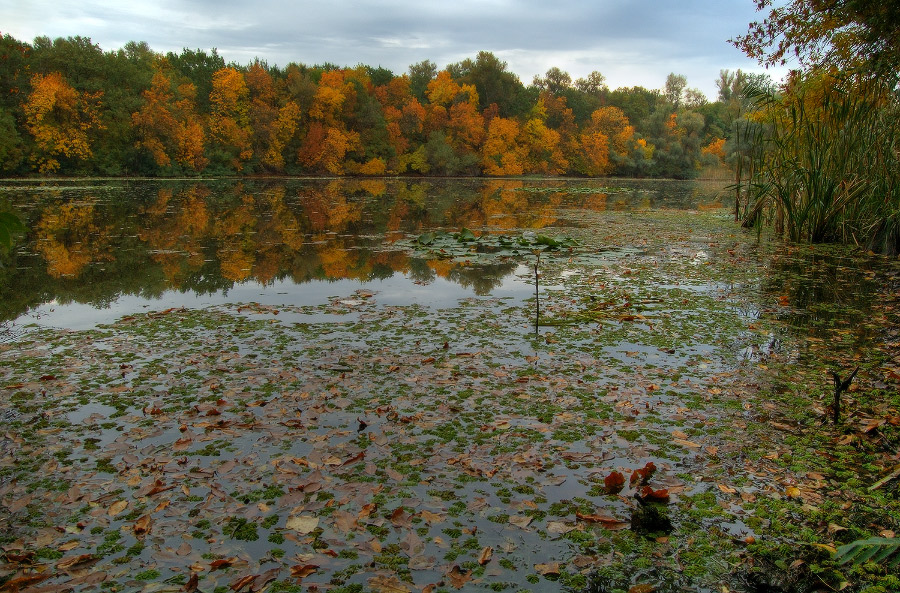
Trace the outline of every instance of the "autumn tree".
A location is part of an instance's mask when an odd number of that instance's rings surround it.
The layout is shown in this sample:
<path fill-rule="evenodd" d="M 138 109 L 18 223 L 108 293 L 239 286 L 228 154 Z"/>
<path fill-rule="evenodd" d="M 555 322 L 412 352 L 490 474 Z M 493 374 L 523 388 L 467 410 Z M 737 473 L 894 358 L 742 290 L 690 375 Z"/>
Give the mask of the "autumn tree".
<path fill-rule="evenodd" d="M 83 162 L 92 156 L 92 134 L 103 127 L 99 116 L 102 96 L 98 93 L 79 92 L 70 86 L 62 74 L 56 72 L 45 75 L 35 74 L 31 81 L 32 90 L 24 107 L 27 129 L 34 139 L 37 150 L 30 156 L 42 174 L 56 172 L 61 167 L 60 158 L 73 163 Z"/>
<path fill-rule="evenodd" d="M 236 171 L 241 171 L 243 165 L 253 154 L 251 143 L 252 139 L 252 130 L 250 126 L 250 113 L 249 91 L 242 73 L 235 69 L 229 67 L 218 70 L 213 74 L 210 98 L 209 130 L 215 156 L 220 165 L 225 165 Z"/>
<path fill-rule="evenodd" d="M 793 57 L 805 68 L 833 67 L 866 75 L 886 76 L 896 83 L 900 70 L 900 0 L 884 0 L 877 2 L 866 0 L 791 0 L 777 3 L 772 0 L 755 0 L 757 12 L 768 12 L 763 20 L 751 23 L 747 33 L 729 40 L 738 48 L 764 65 L 784 65 Z"/>
<path fill-rule="evenodd" d="M 524 164 L 526 156 L 526 150 L 519 144 L 520 128 L 515 119 L 496 117 L 491 120 L 482 150 L 482 164 L 485 174 L 494 176 L 521 175 L 524 171 Z"/>
<path fill-rule="evenodd" d="M 163 72 L 158 70 L 154 76 L 150 88 L 141 93 L 145 103 L 132 116 L 134 130 L 137 137 L 136 146 L 147 151 L 159 168 L 167 168 L 176 164 L 192 171 L 201 171 L 208 162 L 204 154 L 205 135 L 199 118 L 194 109 L 194 100 L 195 91 L 192 84 L 186 82 L 174 89 L 169 77 Z"/>

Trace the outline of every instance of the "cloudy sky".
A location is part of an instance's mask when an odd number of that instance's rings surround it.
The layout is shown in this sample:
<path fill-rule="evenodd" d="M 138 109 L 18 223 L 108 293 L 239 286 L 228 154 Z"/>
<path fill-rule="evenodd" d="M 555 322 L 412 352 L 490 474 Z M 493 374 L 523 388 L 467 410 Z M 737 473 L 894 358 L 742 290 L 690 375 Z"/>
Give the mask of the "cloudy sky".
<path fill-rule="evenodd" d="M 758 18 L 752 0 L 207 0 L 0 0 L 0 32 L 28 42 L 41 35 L 52 37 L 87 36 L 104 50 L 116 50 L 129 41 L 145 41 L 157 52 L 216 48 L 225 60 L 247 65 L 255 56 L 280 66 L 291 63 L 383 66 L 400 75 L 409 65 L 428 59 L 441 68 L 487 50 L 502 60 L 526 85 L 555 65 L 578 79 L 596 70 L 606 76 L 609 87 L 638 86 L 661 89 L 669 72 L 686 75 L 689 87 L 701 89 L 711 100 L 716 98 L 715 82 L 721 69 L 764 72 L 726 41 L 746 31 L 749 22 Z M 779 81 L 783 71 L 771 70 L 767 73 Z"/>

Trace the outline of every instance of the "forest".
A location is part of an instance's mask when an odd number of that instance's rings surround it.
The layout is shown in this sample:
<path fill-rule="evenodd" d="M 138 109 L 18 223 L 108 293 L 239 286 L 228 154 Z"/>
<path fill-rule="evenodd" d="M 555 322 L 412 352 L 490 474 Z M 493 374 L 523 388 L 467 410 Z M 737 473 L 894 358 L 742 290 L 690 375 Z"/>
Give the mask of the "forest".
<path fill-rule="evenodd" d="M 555 67 L 525 86 L 496 55 L 486 51 L 440 70 L 430 59 L 411 65 L 406 73 L 396 74 L 382 67 L 290 64 L 280 68 L 258 59 L 246 66 L 227 62 L 214 49 L 159 53 L 142 42 L 129 42 L 120 50 L 105 51 L 86 37 L 57 38 L 39 37 L 29 44 L 5 34 L 0 42 L 0 174 L 5 176 L 42 175 L 87 176 L 355 175 L 502 176 L 529 174 L 549 175 L 695 178 L 703 169 L 720 167 L 729 157 L 732 124 L 748 107 L 740 90 L 754 78 L 765 86 L 767 77 L 723 70 L 719 75 L 717 101 L 711 102 L 682 75 L 670 74 L 661 90 L 637 87 L 609 90 L 600 71 L 573 81 L 571 75 Z"/>

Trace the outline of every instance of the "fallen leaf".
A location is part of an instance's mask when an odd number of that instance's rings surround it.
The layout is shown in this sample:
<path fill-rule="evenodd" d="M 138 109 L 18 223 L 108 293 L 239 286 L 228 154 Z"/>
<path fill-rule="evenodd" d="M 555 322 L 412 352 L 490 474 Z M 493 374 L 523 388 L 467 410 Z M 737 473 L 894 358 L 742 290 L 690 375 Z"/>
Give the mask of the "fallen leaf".
<path fill-rule="evenodd" d="M 310 575 L 315 573 L 319 567 L 318 565 L 308 564 L 304 565 L 296 565 L 291 568 L 291 576 L 295 578 L 304 578 Z"/>
<path fill-rule="evenodd" d="M 427 510 L 422 510 L 419 514 L 420 517 L 425 520 L 428 524 L 432 525 L 438 523 L 444 522 L 444 516 L 431 512 Z"/>
<path fill-rule="evenodd" d="M 114 517 L 120 514 L 127 508 L 129 504 L 127 500 L 120 500 L 115 502 L 109 507 L 108 512 L 108 516 Z"/>
<path fill-rule="evenodd" d="M 723 493 L 730 494 L 736 494 L 737 490 L 733 488 L 726 485 L 721 484 L 717 484 L 717 486 Z"/>
<path fill-rule="evenodd" d="M 534 567 L 535 571 L 539 574 L 545 576 L 549 575 L 554 576 L 560 575 L 560 566 L 559 562 L 552 562 L 550 563 L 535 564 Z"/>
<path fill-rule="evenodd" d="M 192 593 L 198 590 L 199 586 L 199 577 L 197 572 L 191 571 L 190 576 L 187 582 L 182 588 L 183 593 Z"/>
<path fill-rule="evenodd" d="M 652 502 L 668 503 L 670 499 L 668 489 L 655 490 L 648 486 L 644 486 L 639 495 L 639 496 L 643 501 Z"/>
<path fill-rule="evenodd" d="M 492 556 L 493 552 L 493 548 L 487 545 L 481 552 L 478 559 L 478 563 L 483 566 L 489 562 Z"/>
<path fill-rule="evenodd" d="M 656 587 L 652 585 L 648 584 L 639 584 L 631 586 L 628 590 L 628 593 L 652 593 L 656 591 Z"/>
<path fill-rule="evenodd" d="M 795 486 L 791 486 L 785 489 L 785 495 L 790 498 L 796 498 L 800 497 L 801 493 L 800 489 Z"/>
<path fill-rule="evenodd" d="M 395 576 L 390 576 L 378 575 L 368 579 L 369 588 L 375 593 L 411 593 L 412 590 L 404 584 Z"/>
<path fill-rule="evenodd" d="M 604 484 L 607 491 L 611 494 L 615 494 L 621 491 L 625 483 L 624 475 L 621 472 L 613 471 L 604 478 Z"/>
<path fill-rule="evenodd" d="M 93 554 L 83 554 L 81 555 L 63 559 L 55 566 L 61 570 L 65 570 L 94 560 Z"/>
<path fill-rule="evenodd" d="M 240 591 L 240 590 L 253 584 L 256 579 L 258 575 L 246 575 L 232 582 L 229 588 L 236 592 Z"/>
<path fill-rule="evenodd" d="M 233 557 L 225 559 L 219 559 L 215 560 L 210 563 L 210 571 L 214 570 L 226 568 L 231 566 L 237 559 Z"/>
<path fill-rule="evenodd" d="M 533 518 L 531 516 L 521 515 L 515 515 L 509 517 L 509 523 L 517 526 L 521 528 L 527 527 L 531 522 Z"/>
<path fill-rule="evenodd" d="M 467 582 L 471 580 L 471 574 L 458 566 L 459 565 L 454 565 L 447 576 L 452 586 L 457 589 L 461 589 L 465 584 Z"/>
<path fill-rule="evenodd" d="M 306 515 L 299 515 L 297 516 L 292 516 L 287 519 L 285 527 L 303 534 L 307 534 L 318 528 L 319 517 Z"/>
<path fill-rule="evenodd" d="M 611 517 L 595 514 L 584 514 L 576 511 L 576 517 L 581 520 L 591 523 L 601 523 L 606 529 L 617 530 L 630 526 L 630 522 L 626 521 L 622 521 Z"/>
<path fill-rule="evenodd" d="M 151 523 L 151 516 L 148 514 L 142 516 L 135 521 L 133 528 L 133 532 L 137 535 L 150 533 Z"/>
<path fill-rule="evenodd" d="M 571 525 L 561 521 L 551 521 L 547 523 L 547 532 L 557 534 L 564 534 L 574 530 L 576 527 L 576 525 Z"/>

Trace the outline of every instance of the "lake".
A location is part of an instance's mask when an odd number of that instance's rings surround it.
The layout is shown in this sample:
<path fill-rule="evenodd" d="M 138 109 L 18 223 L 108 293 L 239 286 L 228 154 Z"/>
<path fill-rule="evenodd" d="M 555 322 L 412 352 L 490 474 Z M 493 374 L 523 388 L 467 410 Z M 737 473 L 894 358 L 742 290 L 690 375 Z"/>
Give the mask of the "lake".
<path fill-rule="evenodd" d="M 2 190 L 30 229 L 0 267 L 0 533 L 8 576 L 21 586 L 119 591 L 332 591 L 336 593 L 439 591 L 785 591 L 805 588 L 801 566 L 822 561 L 827 546 L 891 529 L 900 513 L 898 497 L 871 488 L 892 471 L 900 438 L 899 261 L 836 246 L 790 245 L 735 224 L 723 183 L 640 180 L 260 179 L 256 180 L 3 181 Z M 833 371 L 845 378 L 859 366 L 838 426 L 828 420 Z M 846 500 L 855 500 L 865 512 L 847 513 Z"/>
<path fill-rule="evenodd" d="M 252 301 L 274 306 L 316 304 L 351 287 L 380 292 L 383 302 L 395 304 L 421 303 L 436 306 L 469 296 L 508 295 L 520 298 L 533 292 L 521 280 L 520 261 L 497 261 L 469 264 L 440 262 L 396 245 L 398 241 L 436 230 L 454 232 L 464 228 L 491 234 L 546 230 L 564 234 L 579 210 L 629 212 L 651 209 L 683 210 L 721 206 L 724 183 L 644 180 L 426 180 L 301 180 L 179 181 L 4 182 L 0 189 L 24 217 L 30 230 L 25 241 L 18 245 L 9 269 L 0 276 L 0 320 L 81 328 L 147 309 Z"/>

